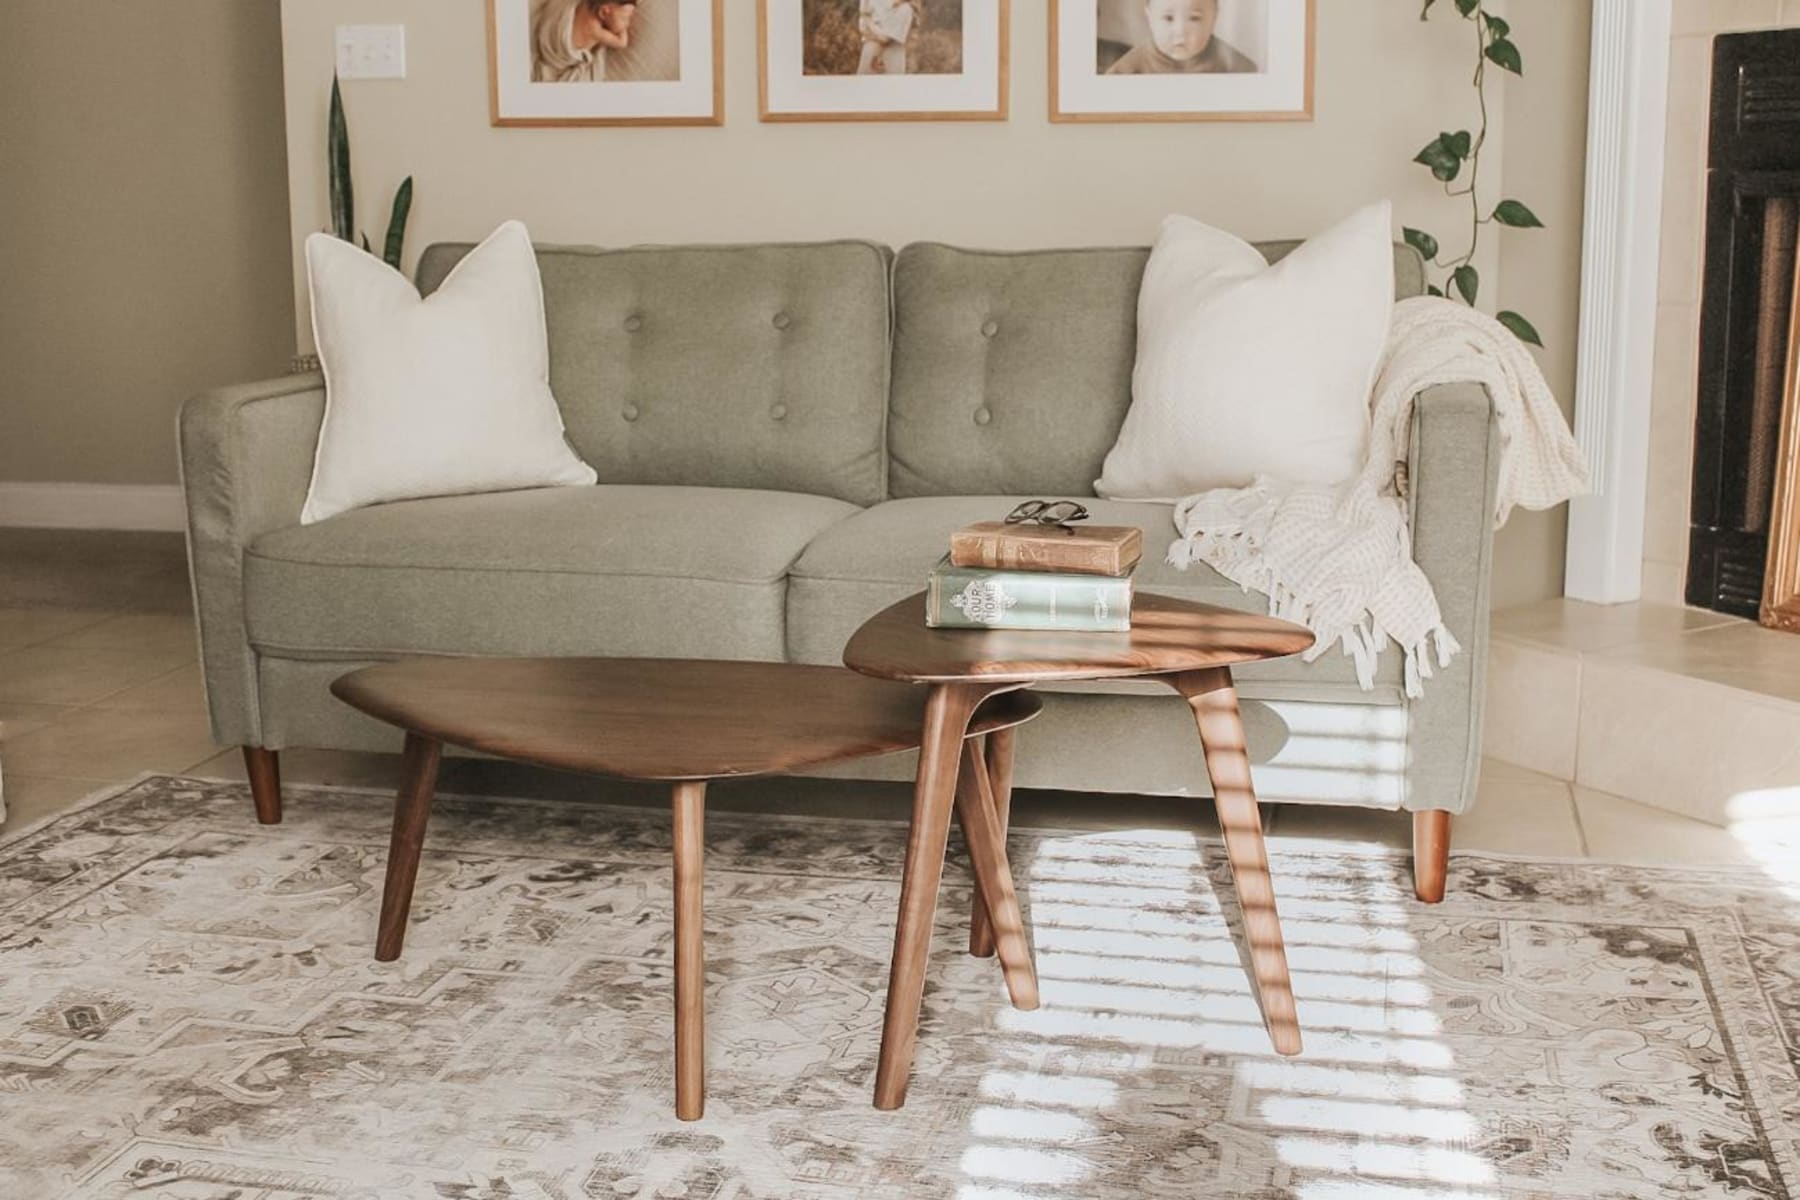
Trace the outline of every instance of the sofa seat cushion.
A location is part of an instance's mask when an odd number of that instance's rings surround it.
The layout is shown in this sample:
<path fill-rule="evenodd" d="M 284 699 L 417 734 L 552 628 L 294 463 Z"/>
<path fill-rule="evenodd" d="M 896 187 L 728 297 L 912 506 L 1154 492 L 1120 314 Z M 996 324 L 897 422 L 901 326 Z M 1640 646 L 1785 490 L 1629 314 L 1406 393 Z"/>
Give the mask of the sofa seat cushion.
<path fill-rule="evenodd" d="M 251 642 L 261 653 L 289 657 L 337 657 L 399 653 L 643 656 L 783 659 L 786 572 L 813 537 L 860 510 L 845 502 L 820 496 L 770 491 L 662 486 L 601 485 L 407 501 L 352 511 L 313 525 L 283 529 L 254 541 L 245 556 L 246 621 Z"/>
<path fill-rule="evenodd" d="M 951 533 L 962 525 L 1003 515 L 1027 496 L 941 496 L 895 500 L 869 508 L 823 532 L 793 566 L 789 590 L 787 642 L 792 659 L 809 663 L 838 663 L 850 635 L 863 621 L 896 600 L 923 588 L 930 567 L 946 553 Z M 1136 573 L 1136 588 L 1249 612 L 1267 612 L 1267 599 L 1260 593 L 1246 591 L 1201 563 L 1179 570 L 1164 559 L 1176 532 L 1170 504 L 1084 499 L 1095 525 L 1136 525 L 1144 530 L 1144 555 Z M 1374 693 L 1360 690 L 1352 661 L 1334 648 L 1310 664 L 1297 657 L 1250 664 L 1233 670 L 1247 693 L 1267 698 L 1351 700 L 1370 703 L 1395 703 L 1400 699 L 1401 654 L 1383 654 Z M 1068 690 L 1120 690 L 1082 685 Z"/>

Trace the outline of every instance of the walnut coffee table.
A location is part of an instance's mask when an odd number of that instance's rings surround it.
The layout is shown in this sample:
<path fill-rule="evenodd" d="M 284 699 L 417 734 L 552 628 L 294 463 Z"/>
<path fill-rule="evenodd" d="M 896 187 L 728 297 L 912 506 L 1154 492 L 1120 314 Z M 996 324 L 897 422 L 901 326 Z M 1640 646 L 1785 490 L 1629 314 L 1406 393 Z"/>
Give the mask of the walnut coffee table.
<path fill-rule="evenodd" d="M 1305 627 L 1273 618 L 1145 593 L 1135 596 L 1129 633 L 936 629 L 926 627 L 923 592 L 893 605 L 862 625 L 844 650 L 845 665 L 871 677 L 927 685 L 921 750 L 875 1092 L 876 1108 L 895 1109 L 905 1101 L 953 801 L 966 829 L 973 827 L 966 809 L 993 804 L 995 825 L 1004 836 L 1011 773 L 1010 737 L 992 739 L 986 773 L 964 740 L 972 731 L 971 716 L 997 696 L 1043 682 L 1151 677 L 1159 678 L 1187 700 L 1195 715 L 1249 946 L 1254 990 L 1274 1048 L 1285 1056 L 1300 1053 L 1301 1039 L 1231 669 L 1234 664 L 1290 655 L 1307 649 L 1315 638 Z M 1014 914 L 982 913 L 980 904 L 972 918 L 971 951 L 980 954 L 988 949 L 987 926 L 1016 921 Z M 1013 972 L 1006 946 L 1001 944 L 1002 962 Z M 969 804 L 970 792 L 985 803 Z"/>
<path fill-rule="evenodd" d="M 443 743 L 453 744 L 529 764 L 635 780 L 673 782 L 676 1112 L 684 1120 L 699 1119 L 704 1109 L 704 1002 L 702 888 L 703 808 L 707 780 L 774 774 L 915 748 L 928 721 L 925 690 L 829 667 L 731 661 L 570 658 L 427 658 L 399 661 L 353 672 L 333 682 L 333 693 L 350 705 L 406 731 L 403 778 L 397 799 L 375 956 L 389 962 L 400 955 Z M 1017 1003 L 1035 1005 L 1035 985 L 993 805 L 965 812 L 965 829 L 986 911 L 993 912 Z M 969 736 L 1006 734 L 1040 710 L 1037 698 L 1015 693 L 960 713 L 959 729 Z"/>

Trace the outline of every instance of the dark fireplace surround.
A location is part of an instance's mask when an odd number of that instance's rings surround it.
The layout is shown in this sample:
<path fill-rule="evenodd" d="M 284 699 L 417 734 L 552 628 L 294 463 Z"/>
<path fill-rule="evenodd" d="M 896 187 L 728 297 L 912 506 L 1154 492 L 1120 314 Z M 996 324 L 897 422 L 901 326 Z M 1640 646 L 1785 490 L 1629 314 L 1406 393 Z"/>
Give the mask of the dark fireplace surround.
<path fill-rule="evenodd" d="M 1790 392 L 1797 234 L 1800 230 L 1800 29 L 1721 35 L 1714 43 L 1695 443 L 1686 601 L 1691 604 L 1756 620 L 1762 599 L 1777 487 L 1783 407 L 1797 402 Z"/>

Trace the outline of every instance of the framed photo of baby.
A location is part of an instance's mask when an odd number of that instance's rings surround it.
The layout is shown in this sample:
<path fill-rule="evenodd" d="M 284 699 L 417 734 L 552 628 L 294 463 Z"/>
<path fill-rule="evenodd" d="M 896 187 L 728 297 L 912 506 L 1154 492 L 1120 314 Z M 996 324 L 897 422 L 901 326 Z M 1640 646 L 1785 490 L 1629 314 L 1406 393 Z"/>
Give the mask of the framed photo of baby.
<path fill-rule="evenodd" d="M 1313 112 L 1314 0 L 1051 0 L 1050 118 L 1059 122 L 1108 122 L 1226 120 L 1310 120 Z"/>
<path fill-rule="evenodd" d="M 723 123 L 722 21 L 724 0 L 488 0 L 491 123 L 496 126 L 609 125 L 717 125 Z"/>
<path fill-rule="evenodd" d="M 759 86 L 763 121 L 1005 120 L 1008 102 L 1009 0 L 759 0 Z"/>

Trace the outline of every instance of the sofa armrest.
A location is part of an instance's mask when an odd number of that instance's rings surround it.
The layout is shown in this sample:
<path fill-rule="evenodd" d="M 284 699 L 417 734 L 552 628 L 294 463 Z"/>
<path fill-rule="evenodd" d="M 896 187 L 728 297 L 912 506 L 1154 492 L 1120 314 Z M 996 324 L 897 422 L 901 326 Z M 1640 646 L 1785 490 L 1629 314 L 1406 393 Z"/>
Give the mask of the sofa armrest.
<path fill-rule="evenodd" d="M 178 430 L 180 469 L 187 511 L 187 541 L 207 700 L 214 739 L 225 745 L 261 745 L 261 726 L 254 656 L 246 635 L 242 552 L 260 535 L 297 523 L 306 495 L 325 404 L 323 377 L 316 372 L 216 390 L 193 398 L 181 410 Z"/>
<path fill-rule="evenodd" d="M 1422 698 L 1409 704 L 1406 808 L 1462 811 L 1473 803 L 1481 746 L 1493 540 L 1492 524 L 1500 453 L 1499 433 L 1488 391 L 1476 383 L 1451 383 L 1425 389 L 1416 397 L 1411 428 L 1409 490 L 1414 558 L 1433 586 L 1443 619 L 1463 651 L 1426 681 Z"/>

